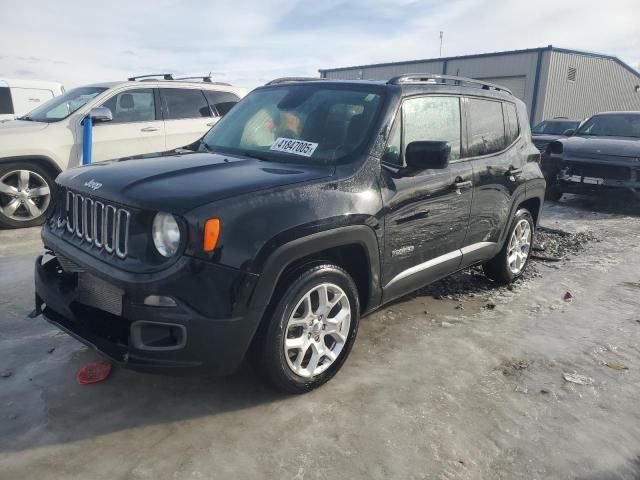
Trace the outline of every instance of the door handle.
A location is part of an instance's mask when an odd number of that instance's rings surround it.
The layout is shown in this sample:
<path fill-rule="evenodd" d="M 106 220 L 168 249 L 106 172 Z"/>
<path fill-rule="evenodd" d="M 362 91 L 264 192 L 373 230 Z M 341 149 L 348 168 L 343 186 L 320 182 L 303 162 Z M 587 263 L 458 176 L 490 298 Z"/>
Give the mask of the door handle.
<path fill-rule="evenodd" d="M 453 187 L 455 189 L 460 193 L 461 189 L 470 188 L 473 184 L 471 180 L 464 180 L 462 177 L 458 176 L 455 180 Z"/>
<path fill-rule="evenodd" d="M 522 173 L 522 169 L 514 167 L 515 166 L 510 166 L 506 172 L 505 171 L 505 176 L 509 177 L 518 175 Z"/>
<path fill-rule="evenodd" d="M 156 127 L 146 127 L 144 128 L 143 128 L 139 131 L 146 132 L 152 132 L 157 131 L 160 129 Z"/>

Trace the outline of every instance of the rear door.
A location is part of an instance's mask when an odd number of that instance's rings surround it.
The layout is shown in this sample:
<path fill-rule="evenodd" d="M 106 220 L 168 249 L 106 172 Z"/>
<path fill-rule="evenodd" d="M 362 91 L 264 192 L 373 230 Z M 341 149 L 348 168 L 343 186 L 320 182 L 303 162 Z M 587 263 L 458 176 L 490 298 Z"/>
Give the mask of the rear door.
<path fill-rule="evenodd" d="M 460 98 L 455 96 L 425 96 L 406 99 L 396 119 L 383 160 L 383 196 L 385 216 L 385 244 L 383 278 L 385 301 L 412 290 L 456 270 L 461 260 L 461 249 L 466 233 L 472 197 L 472 172 L 468 161 L 460 158 L 462 130 Z M 421 140 L 448 141 L 451 147 L 451 159 L 448 168 L 414 171 L 406 168 L 402 154 L 410 142 Z"/>
<path fill-rule="evenodd" d="M 93 129 L 93 161 L 101 161 L 137 155 L 159 152 L 165 151 L 165 128 L 158 109 L 156 95 L 153 88 L 136 88 L 120 91 L 109 98 L 101 105 L 110 109 L 113 115 L 113 120 L 109 122 L 95 123 Z"/>
<path fill-rule="evenodd" d="M 161 88 L 160 93 L 163 104 L 163 112 L 165 120 L 167 150 L 178 148 L 191 144 L 200 138 L 216 123 L 217 119 L 212 111 L 202 90 L 195 88 Z"/>
<path fill-rule="evenodd" d="M 515 115 L 515 104 L 486 98 L 466 98 L 465 103 L 468 137 L 468 145 L 467 154 L 473 169 L 473 182 L 474 186 L 473 201 L 468 231 L 463 250 L 469 252 L 462 264 L 467 265 L 493 256 L 497 250 L 500 235 L 507 225 L 514 196 L 519 187 L 524 188 L 523 169 L 523 157 L 518 150 L 517 141 L 519 134 L 517 117 L 513 118 L 515 126 L 511 120 L 511 115 Z"/>

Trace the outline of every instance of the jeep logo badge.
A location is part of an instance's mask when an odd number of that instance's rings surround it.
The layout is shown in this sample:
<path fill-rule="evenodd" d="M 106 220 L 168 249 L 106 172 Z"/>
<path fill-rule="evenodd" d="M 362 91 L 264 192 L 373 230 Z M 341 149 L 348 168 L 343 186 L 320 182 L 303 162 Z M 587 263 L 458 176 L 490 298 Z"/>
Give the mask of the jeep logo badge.
<path fill-rule="evenodd" d="M 102 187 L 102 183 L 97 182 L 93 179 L 90 180 L 84 183 L 84 186 L 89 188 L 95 191 L 96 190 L 100 189 Z"/>

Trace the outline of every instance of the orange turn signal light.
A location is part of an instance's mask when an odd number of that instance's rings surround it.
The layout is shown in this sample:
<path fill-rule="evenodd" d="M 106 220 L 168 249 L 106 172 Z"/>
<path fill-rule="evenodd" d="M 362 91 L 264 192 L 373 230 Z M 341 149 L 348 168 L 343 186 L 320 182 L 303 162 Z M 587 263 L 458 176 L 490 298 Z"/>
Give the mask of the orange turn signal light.
<path fill-rule="evenodd" d="M 220 232 L 220 220 L 216 218 L 211 218 L 213 219 L 209 219 L 205 222 L 204 233 L 204 238 L 203 247 L 205 252 L 212 252 L 216 247 L 218 240 Z"/>

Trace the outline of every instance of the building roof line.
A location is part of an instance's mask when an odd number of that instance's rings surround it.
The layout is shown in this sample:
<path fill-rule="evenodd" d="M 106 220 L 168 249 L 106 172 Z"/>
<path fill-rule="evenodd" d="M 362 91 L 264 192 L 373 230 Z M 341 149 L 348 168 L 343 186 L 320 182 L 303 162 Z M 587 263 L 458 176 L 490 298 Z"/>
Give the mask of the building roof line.
<path fill-rule="evenodd" d="M 553 51 L 561 53 L 565 53 L 589 56 L 612 60 L 640 78 L 640 72 L 615 56 L 601 53 L 572 49 L 560 48 L 550 45 L 543 47 L 516 50 L 504 51 L 476 54 L 412 60 L 361 65 L 323 69 L 318 70 L 321 75 L 328 72 L 333 72 L 358 69 L 405 65 L 419 63 L 425 63 L 446 62 L 456 60 L 480 58 L 509 55 L 528 53 L 537 53 L 545 51 Z"/>

